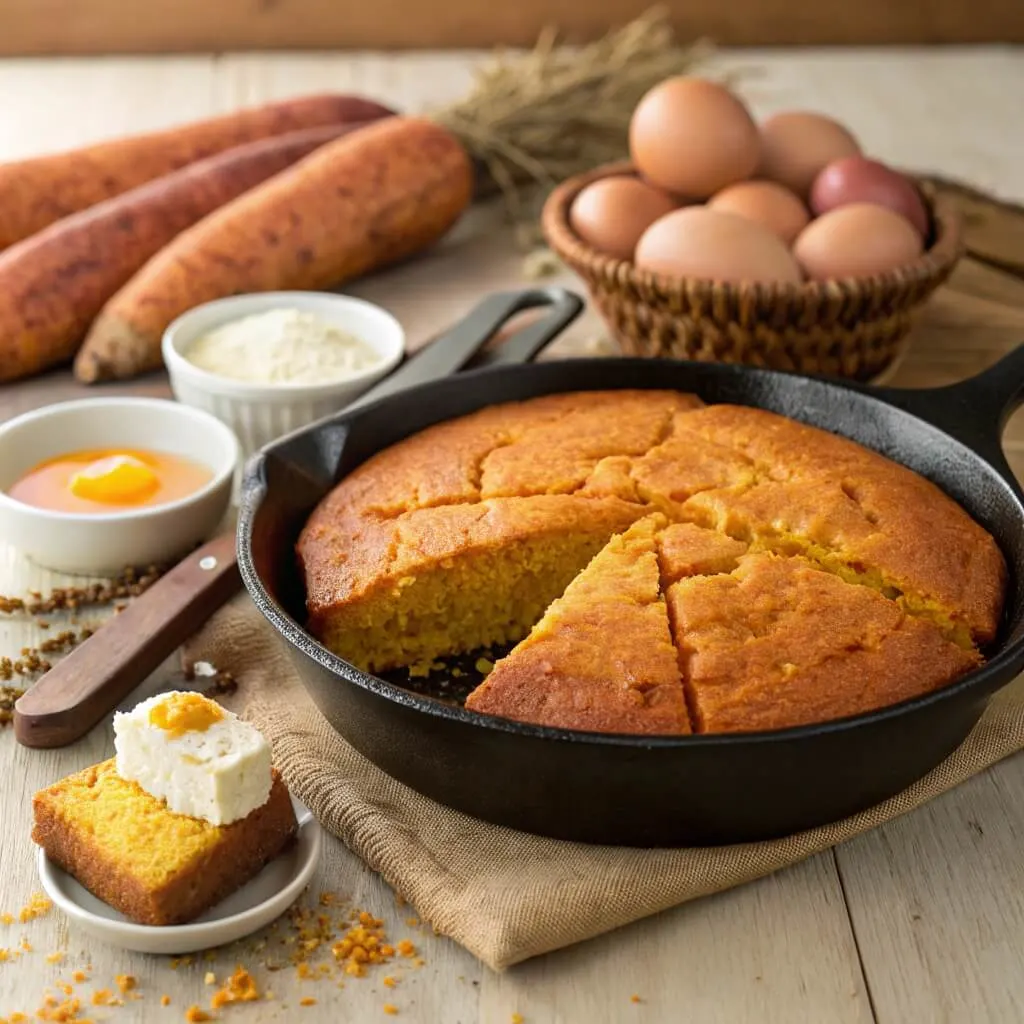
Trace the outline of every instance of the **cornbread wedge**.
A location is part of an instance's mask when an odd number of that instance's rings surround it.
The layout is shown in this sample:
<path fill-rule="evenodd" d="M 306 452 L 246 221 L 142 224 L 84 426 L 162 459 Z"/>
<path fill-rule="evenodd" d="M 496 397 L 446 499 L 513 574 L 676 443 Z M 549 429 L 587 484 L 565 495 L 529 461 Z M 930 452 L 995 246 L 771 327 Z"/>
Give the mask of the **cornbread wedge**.
<path fill-rule="evenodd" d="M 163 802 L 117 774 L 114 758 L 69 776 L 35 795 L 33 840 L 45 849 L 47 856 L 79 881 L 90 892 L 135 922 L 151 925 L 173 925 L 191 921 L 252 878 L 293 839 L 298 827 L 288 791 L 275 771 L 268 801 L 244 818 L 226 826 L 214 826 L 201 819 L 171 813 Z"/>
<path fill-rule="evenodd" d="M 486 680 L 470 696 L 465 705 L 471 710 L 532 723 L 608 732 L 649 733 L 684 733 L 690 731 L 675 647 L 672 642 L 665 603 L 660 594 L 660 576 L 654 536 L 665 526 L 664 516 L 654 515 L 635 524 L 628 532 L 613 539 L 571 583 L 563 596 L 554 602 L 530 633 L 508 656 L 498 661 Z"/>

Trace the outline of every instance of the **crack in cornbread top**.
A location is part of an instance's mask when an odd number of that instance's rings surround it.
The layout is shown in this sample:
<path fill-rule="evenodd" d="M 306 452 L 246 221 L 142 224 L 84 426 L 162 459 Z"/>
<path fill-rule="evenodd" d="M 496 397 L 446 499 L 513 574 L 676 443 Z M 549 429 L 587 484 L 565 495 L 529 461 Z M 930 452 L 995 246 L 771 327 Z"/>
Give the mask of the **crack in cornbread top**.
<path fill-rule="evenodd" d="M 964 648 L 989 643 L 995 636 L 1005 589 L 1006 567 L 995 541 L 943 492 L 922 477 L 846 439 L 756 408 L 704 405 L 694 396 L 668 391 L 623 391 L 555 395 L 496 406 L 431 427 L 375 455 L 341 482 L 315 510 L 299 539 L 298 551 L 306 578 L 311 625 L 338 606 L 468 547 L 492 546 L 543 535 L 546 519 L 553 534 L 580 528 L 589 521 L 626 525 L 656 507 L 673 520 L 698 524 L 761 550 L 803 557 L 847 582 L 864 585 L 897 602 L 905 613 L 931 621 Z"/>

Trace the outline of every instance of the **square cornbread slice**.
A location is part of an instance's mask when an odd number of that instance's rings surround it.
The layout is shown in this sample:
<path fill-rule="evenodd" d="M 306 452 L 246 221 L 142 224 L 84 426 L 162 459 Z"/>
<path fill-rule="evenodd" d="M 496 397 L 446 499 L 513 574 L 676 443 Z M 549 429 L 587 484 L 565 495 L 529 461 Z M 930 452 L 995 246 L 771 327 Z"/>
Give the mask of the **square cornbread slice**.
<path fill-rule="evenodd" d="M 667 609 L 660 592 L 660 572 L 654 537 L 667 521 L 655 513 L 610 540 L 546 612 L 524 641 L 498 662 L 486 680 L 466 699 L 467 709 L 537 724 L 601 732 L 649 734 L 678 734 L 690 731 L 677 655 L 670 633 Z"/>
<path fill-rule="evenodd" d="M 173 925 L 191 921 L 251 879 L 292 840 L 298 829 L 293 807 L 285 785 L 275 770 L 269 799 L 246 817 L 223 827 L 169 811 L 165 803 L 117 774 L 114 758 L 69 776 L 34 796 L 34 839 L 53 860 L 97 897 L 135 922 L 152 925 Z"/>

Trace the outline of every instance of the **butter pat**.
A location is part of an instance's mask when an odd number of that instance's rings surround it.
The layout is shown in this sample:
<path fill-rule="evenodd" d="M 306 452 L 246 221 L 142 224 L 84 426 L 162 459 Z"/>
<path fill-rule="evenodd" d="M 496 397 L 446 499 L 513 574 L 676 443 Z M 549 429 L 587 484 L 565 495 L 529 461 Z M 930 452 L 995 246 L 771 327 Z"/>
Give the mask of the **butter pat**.
<path fill-rule="evenodd" d="M 205 820 L 214 825 L 225 825 L 245 817 L 268 800 L 272 783 L 270 746 L 257 729 L 209 699 L 194 693 L 174 691 L 145 700 L 129 712 L 114 715 L 116 770 L 122 778 L 134 782 L 157 799 L 164 800 L 172 812 Z"/>

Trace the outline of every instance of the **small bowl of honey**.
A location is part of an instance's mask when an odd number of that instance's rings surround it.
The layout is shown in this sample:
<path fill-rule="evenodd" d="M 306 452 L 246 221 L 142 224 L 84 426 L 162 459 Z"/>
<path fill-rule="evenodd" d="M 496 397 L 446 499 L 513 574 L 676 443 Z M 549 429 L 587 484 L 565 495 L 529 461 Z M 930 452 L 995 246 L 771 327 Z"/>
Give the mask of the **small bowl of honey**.
<path fill-rule="evenodd" d="M 231 430 L 212 415 L 168 400 L 137 398 L 96 398 L 57 404 L 18 417 L 0 426 L 0 536 L 42 567 L 67 574 L 103 576 L 133 567 L 170 563 L 213 534 L 221 524 L 230 503 L 234 476 L 240 460 L 239 443 Z"/>

